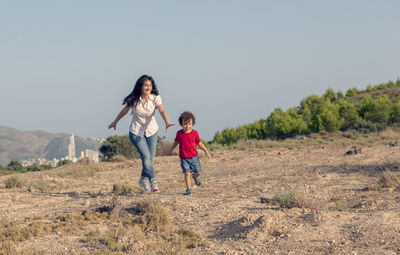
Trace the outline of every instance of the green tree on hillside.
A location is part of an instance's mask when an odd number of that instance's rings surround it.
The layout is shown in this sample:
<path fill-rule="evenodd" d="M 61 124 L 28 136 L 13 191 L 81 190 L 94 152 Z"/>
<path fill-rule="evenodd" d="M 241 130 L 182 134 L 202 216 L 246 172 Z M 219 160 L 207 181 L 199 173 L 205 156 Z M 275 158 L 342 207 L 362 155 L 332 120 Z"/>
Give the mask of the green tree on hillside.
<path fill-rule="evenodd" d="M 355 87 L 348 89 L 346 93 L 346 97 L 352 97 L 354 96 L 359 92 L 357 88 Z"/>
<path fill-rule="evenodd" d="M 384 95 L 374 100 L 368 95 L 369 96 L 365 97 L 361 105 L 360 113 L 362 113 L 360 115 L 364 117 L 365 120 L 370 121 L 375 123 L 379 123 L 385 126 L 389 121 L 391 109 L 393 104 L 387 95 Z"/>
<path fill-rule="evenodd" d="M 290 108 L 288 111 L 284 112 L 279 108 L 276 108 L 270 115 L 267 119 L 267 127 L 271 136 L 275 138 L 282 139 L 295 136 L 301 134 L 307 133 L 308 131 L 307 123 L 303 119 L 302 115 L 299 115 L 296 108 Z"/>
<path fill-rule="evenodd" d="M 268 135 L 267 121 L 264 119 L 260 119 L 262 120 L 258 120 L 253 123 L 244 125 L 244 127 L 247 131 L 247 138 L 250 139 L 265 139 Z"/>
<path fill-rule="evenodd" d="M 339 114 L 343 120 L 343 123 L 340 129 L 343 131 L 346 130 L 353 128 L 361 121 L 361 118 L 358 113 L 355 106 L 352 104 L 342 99 L 339 103 Z"/>
<path fill-rule="evenodd" d="M 9 170 L 22 171 L 23 169 L 23 167 L 21 163 L 15 160 L 11 160 L 9 164 L 7 165 L 7 169 Z"/>
<path fill-rule="evenodd" d="M 398 103 L 393 104 L 392 108 L 389 114 L 389 122 L 392 124 L 396 123 L 400 123 L 400 102 L 396 102 Z"/>
<path fill-rule="evenodd" d="M 316 95 L 312 95 L 303 100 L 300 105 L 300 112 L 307 123 L 309 129 L 313 132 L 319 132 L 323 130 L 330 132 L 337 130 L 339 130 L 343 123 L 344 122 L 339 113 L 339 106 L 336 104 L 332 104 L 329 100 L 324 97 L 319 97 Z"/>
<path fill-rule="evenodd" d="M 329 88 L 330 89 L 327 89 L 324 95 L 323 96 L 323 97 L 331 102 L 331 103 L 335 101 L 336 99 L 336 94 L 333 89 Z"/>

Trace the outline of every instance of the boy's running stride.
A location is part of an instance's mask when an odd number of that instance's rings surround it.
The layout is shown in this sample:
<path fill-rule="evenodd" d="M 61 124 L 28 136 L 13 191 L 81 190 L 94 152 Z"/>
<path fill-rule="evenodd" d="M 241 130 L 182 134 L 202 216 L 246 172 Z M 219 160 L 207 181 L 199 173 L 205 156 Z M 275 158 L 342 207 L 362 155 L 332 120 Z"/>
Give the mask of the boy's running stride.
<path fill-rule="evenodd" d="M 181 159 L 181 166 L 184 174 L 186 186 L 186 191 L 183 195 L 191 195 L 190 176 L 192 176 L 196 185 L 199 186 L 201 185 L 201 181 L 199 177 L 202 170 L 202 167 L 199 160 L 197 149 L 197 145 L 204 151 L 209 159 L 212 159 L 210 154 L 200 139 L 197 131 L 192 129 L 192 127 L 195 123 L 195 116 L 190 112 L 186 111 L 181 114 L 179 118 L 179 122 L 182 127 L 182 129 L 177 132 L 176 137 L 173 144 L 167 153 L 167 154 L 171 154 L 175 147 L 179 144 L 179 156 Z"/>

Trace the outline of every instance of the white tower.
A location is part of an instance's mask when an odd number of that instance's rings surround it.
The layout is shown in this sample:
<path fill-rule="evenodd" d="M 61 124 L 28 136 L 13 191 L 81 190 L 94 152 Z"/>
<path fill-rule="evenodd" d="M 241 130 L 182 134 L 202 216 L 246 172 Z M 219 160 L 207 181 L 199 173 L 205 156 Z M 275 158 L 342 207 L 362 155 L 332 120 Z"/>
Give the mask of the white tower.
<path fill-rule="evenodd" d="M 76 158 L 75 151 L 75 145 L 74 136 L 73 133 L 70 137 L 69 148 L 69 154 L 68 154 L 69 156 L 72 160 Z"/>

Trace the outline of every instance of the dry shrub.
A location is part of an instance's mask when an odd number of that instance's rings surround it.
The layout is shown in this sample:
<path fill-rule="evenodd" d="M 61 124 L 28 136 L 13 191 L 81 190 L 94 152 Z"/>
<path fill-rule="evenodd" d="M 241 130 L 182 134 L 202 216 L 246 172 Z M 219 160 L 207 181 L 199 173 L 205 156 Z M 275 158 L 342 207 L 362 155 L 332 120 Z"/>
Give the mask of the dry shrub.
<path fill-rule="evenodd" d="M 125 253 L 131 254 L 135 253 L 146 254 L 182 254 L 185 248 L 193 248 L 201 246 L 208 246 L 201 236 L 190 230 L 186 229 L 178 229 L 170 217 L 167 209 L 161 206 L 156 204 L 150 200 L 140 200 L 131 207 L 126 210 L 129 214 L 124 213 L 125 217 L 121 217 L 113 220 L 113 224 L 109 224 L 110 228 L 106 232 L 88 235 L 80 241 L 85 242 L 97 251 L 101 251 L 106 254 Z"/>
<path fill-rule="evenodd" d="M 48 191 L 50 185 L 48 184 L 50 183 L 45 180 L 44 180 L 42 176 L 41 176 L 39 180 L 35 180 L 30 183 L 29 190 L 30 191 L 34 188 L 38 190 L 43 193 L 47 191 Z"/>
<path fill-rule="evenodd" d="M 10 240 L 3 240 L 0 246 L 0 254 L 17 254 L 16 251 L 16 247 L 14 242 Z"/>
<path fill-rule="evenodd" d="M 134 191 L 140 189 L 136 186 L 135 186 L 128 184 L 124 184 L 120 185 L 118 184 L 114 184 L 113 187 L 113 194 L 118 195 L 125 195 L 133 193 Z"/>
<path fill-rule="evenodd" d="M 52 229 L 50 225 L 45 224 L 41 221 L 34 221 L 30 223 L 26 224 L 21 221 L 13 221 L 9 222 L 3 219 L 0 226 L 0 239 L 4 241 L 20 242 L 38 236 L 49 233 Z"/>
<path fill-rule="evenodd" d="M 60 235 L 74 235 L 79 232 L 83 237 L 80 241 L 85 243 L 88 248 L 93 251 L 92 254 L 182 254 L 185 249 L 204 246 L 208 246 L 201 236 L 189 229 L 179 229 L 170 217 L 167 209 L 148 200 L 144 200 L 136 203 L 133 208 L 125 210 L 124 217 L 110 218 L 109 212 L 99 212 L 99 210 L 90 210 L 86 211 L 81 214 L 65 214 L 47 218 L 34 218 L 28 217 L 23 220 L 18 220 L 12 221 L 5 219 L 0 219 L 0 254 L 14 254 L 16 243 L 22 242 L 29 239 L 47 235 L 53 233 Z"/>
<path fill-rule="evenodd" d="M 178 234 L 182 235 L 183 238 L 185 242 L 185 247 L 187 248 L 206 247 L 208 246 L 208 243 L 202 240 L 201 236 L 193 231 L 188 229 L 183 228 L 178 231 Z"/>
<path fill-rule="evenodd" d="M 379 135 L 382 139 L 393 140 L 397 139 L 399 138 L 399 134 L 392 129 L 393 128 L 387 127 L 386 129 L 380 132 L 379 131 Z"/>
<path fill-rule="evenodd" d="M 92 163 L 90 159 L 88 157 L 84 157 L 77 162 L 77 163 L 83 165 L 88 165 Z"/>
<path fill-rule="evenodd" d="M 126 156 L 120 155 L 118 154 L 118 155 L 113 156 L 110 161 L 113 162 L 125 162 L 129 160 L 125 157 Z"/>
<path fill-rule="evenodd" d="M 12 175 L 12 176 L 5 180 L 4 183 L 7 189 L 8 188 L 21 188 L 25 186 L 26 184 L 26 180 L 21 176 L 23 175 Z"/>
<path fill-rule="evenodd" d="M 393 174 L 390 170 L 386 168 L 382 173 L 382 176 L 378 182 L 378 189 L 383 189 L 387 188 L 391 190 L 392 191 L 400 187 L 400 174 Z"/>
<path fill-rule="evenodd" d="M 145 200 L 137 202 L 134 208 L 136 212 L 139 216 L 134 220 L 137 223 L 139 223 L 145 232 L 150 231 L 168 233 L 172 231 L 172 221 L 167 210 L 163 207 L 159 205 L 153 204 L 152 202 Z"/>
<path fill-rule="evenodd" d="M 61 177 L 71 177 L 75 178 L 92 177 L 98 172 L 102 170 L 101 169 L 98 165 L 86 165 L 88 166 L 76 164 L 72 164 L 62 169 L 63 171 L 59 173 L 60 178 Z"/>

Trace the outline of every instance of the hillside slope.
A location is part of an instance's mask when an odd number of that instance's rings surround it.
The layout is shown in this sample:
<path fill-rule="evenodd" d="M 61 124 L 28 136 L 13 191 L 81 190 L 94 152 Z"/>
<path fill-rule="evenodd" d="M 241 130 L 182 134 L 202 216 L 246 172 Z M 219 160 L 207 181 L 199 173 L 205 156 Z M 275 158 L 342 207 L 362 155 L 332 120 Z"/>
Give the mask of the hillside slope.
<path fill-rule="evenodd" d="M 42 131 L 21 131 L 10 127 L 0 126 L 0 165 L 4 166 L 12 160 L 21 160 L 35 158 L 45 158 L 49 160 L 56 158 L 60 158 L 68 155 L 68 147 L 70 134 L 63 133 L 55 134 Z M 75 137 L 76 153 L 78 157 L 81 151 L 85 149 L 97 150 L 100 146 L 100 142 L 93 139 L 84 138 L 77 136 Z"/>

